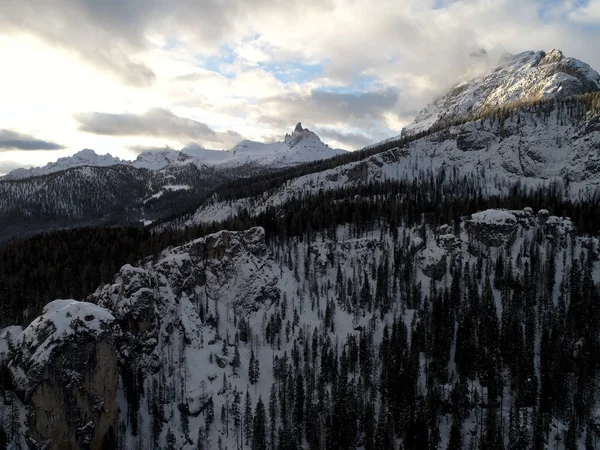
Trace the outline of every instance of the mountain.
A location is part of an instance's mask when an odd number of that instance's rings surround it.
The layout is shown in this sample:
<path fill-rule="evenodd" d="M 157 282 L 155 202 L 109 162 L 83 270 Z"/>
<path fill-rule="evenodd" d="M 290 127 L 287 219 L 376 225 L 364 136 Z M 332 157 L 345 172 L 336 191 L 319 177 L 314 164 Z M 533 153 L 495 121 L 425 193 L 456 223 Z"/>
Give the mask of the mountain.
<path fill-rule="evenodd" d="M 490 74 L 460 85 L 441 97 L 423 110 L 403 135 L 367 147 L 363 152 L 339 157 L 294 175 L 278 179 L 277 184 L 255 189 L 247 185 L 238 193 L 227 192 L 222 194 L 218 191 L 192 215 L 177 221 L 179 227 L 225 220 L 241 213 L 257 215 L 303 196 L 347 187 L 366 186 L 372 183 L 388 181 L 408 181 L 425 176 L 434 176 L 440 171 L 444 171 L 443 184 L 463 183 L 468 182 L 484 196 L 506 194 L 516 186 L 557 190 L 566 199 L 600 200 L 600 109 L 599 74 L 584 63 L 564 56 L 558 51 L 529 53 L 504 57 L 501 65 Z M 565 72 L 571 73 L 579 82 L 570 79 Z"/>
<path fill-rule="evenodd" d="M 211 166 L 225 168 L 234 168 L 246 165 L 263 166 L 269 168 L 280 168 L 301 163 L 330 158 L 347 152 L 339 149 L 333 149 L 323 143 L 315 133 L 304 129 L 299 122 L 291 135 L 287 134 L 284 141 L 267 144 L 248 140 L 244 140 L 231 150 L 209 150 L 192 143 L 178 151 L 167 149 L 141 152 L 134 161 L 128 161 L 113 157 L 109 154 L 99 155 L 87 148 L 69 157 L 59 158 L 56 162 L 50 163 L 42 167 L 22 168 L 14 170 L 0 179 L 15 180 L 45 175 L 72 168 L 85 166 L 96 167 L 104 167 L 118 165 L 124 165 L 151 170 L 161 170 L 169 165 L 184 161 L 191 162 L 199 166 Z"/>
<path fill-rule="evenodd" d="M 498 104 L 435 119 L 431 127 L 325 160 L 253 172 L 240 181 L 236 173 L 254 168 L 254 164 L 228 167 L 228 159 L 203 168 L 202 173 L 230 176 L 204 192 L 199 209 L 148 229 L 91 228 L 60 231 L 0 246 L 0 448 L 99 449 L 359 449 L 598 449 L 600 438 L 600 344 L 600 189 L 600 94 L 592 84 L 565 96 L 568 79 L 559 74 L 561 89 L 546 89 L 543 97 L 507 95 L 514 85 L 499 78 L 528 72 L 536 79 L 544 66 L 566 67 L 557 51 L 531 65 L 533 56 L 505 58 L 501 65 L 512 68 L 496 80 Z M 127 170 L 140 177 L 140 191 L 152 180 L 155 201 L 182 190 L 175 180 L 194 179 L 198 167 L 189 154 L 156 171 L 125 166 L 77 168 L 21 182 L 23 192 L 34 192 L 33 184 L 81 170 L 81 180 L 94 171 Z M 279 146 L 280 151 L 320 150 L 318 138 L 300 125 Z M 271 155 L 270 149 L 246 141 L 227 158 L 248 161 Z M 199 155 L 211 160 L 210 150 L 195 148 Z M 127 178 L 116 172 L 108 185 Z"/>
<path fill-rule="evenodd" d="M 150 170 L 160 170 L 172 163 L 184 160 L 183 156 L 180 152 L 173 150 L 168 149 L 162 150 L 145 151 L 139 154 L 136 159 L 130 162 L 121 162 L 138 168 L 142 168 Z"/>
<path fill-rule="evenodd" d="M 118 158 L 113 157 L 109 154 L 101 155 L 90 149 L 84 149 L 69 157 L 61 157 L 55 162 L 49 163 L 42 167 L 33 167 L 29 169 L 20 168 L 12 171 L 0 179 L 11 180 L 17 180 L 50 174 L 76 167 L 82 167 L 86 166 L 93 167 L 106 167 L 125 163 Z"/>
<path fill-rule="evenodd" d="M 147 224 L 167 216 L 181 213 L 207 195 L 217 186 L 233 178 L 224 171 L 218 171 L 210 167 L 183 163 L 172 163 L 160 170 L 151 170 L 121 164 L 106 166 L 78 166 L 44 175 L 13 180 L 0 179 L 0 242 L 11 239 L 54 229 L 105 224 L 110 225 Z"/>
<path fill-rule="evenodd" d="M 62 158 L 41 168 L 19 169 L 0 179 L 0 224 L 4 228 L 0 241 L 58 228 L 99 224 L 124 225 L 134 223 L 148 224 L 168 216 L 179 215 L 201 202 L 210 192 L 222 184 L 237 179 L 263 174 L 287 167 L 346 153 L 345 151 L 331 149 L 319 139 L 317 135 L 298 124 L 292 135 L 287 135 L 284 142 L 266 144 L 250 141 L 243 141 L 231 151 L 206 150 L 191 144 L 180 151 L 164 150 L 143 152 L 133 161 L 124 161 L 109 155 L 97 155 L 93 150 L 83 150 L 70 157 Z"/>
<path fill-rule="evenodd" d="M 231 150 L 226 152 L 221 152 L 203 149 L 196 146 L 185 147 L 181 152 L 205 164 L 212 164 L 222 167 L 237 167 L 245 165 L 255 165 L 279 168 L 330 158 L 348 152 L 338 149 L 333 149 L 323 143 L 315 133 L 302 127 L 299 122 L 291 134 L 286 134 L 283 142 L 264 143 L 248 140 L 243 140 Z"/>
<path fill-rule="evenodd" d="M 531 51 L 514 55 L 506 54 L 500 61 L 498 65 L 491 73 L 470 80 L 458 85 L 447 93 L 436 99 L 418 114 L 413 122 L 404 129 L 404 133 L 412 134 L 426 130 L 440 122 L 451 122 L 459 118 L 476 117 L 487 110 L 492 110 L 516 102 L 528 102 L 542 99 L 573 96 L 600 90 L 600 75 L 586 63 L 570 57 L 565 57 L 560 50 L 552 50 L 547 53 L 543 51 Z"/>

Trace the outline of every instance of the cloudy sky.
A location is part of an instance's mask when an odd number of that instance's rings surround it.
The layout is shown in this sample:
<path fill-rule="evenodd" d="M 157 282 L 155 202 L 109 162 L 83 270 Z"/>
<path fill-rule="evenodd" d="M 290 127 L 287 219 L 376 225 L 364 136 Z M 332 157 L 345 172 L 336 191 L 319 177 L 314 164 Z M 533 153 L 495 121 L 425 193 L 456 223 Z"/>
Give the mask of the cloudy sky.
<path fill-rule="evenodd" d="M 244 138 L 265 141 L 279 140 L 300 121 L 332 146 L 353 149 L 397 134 L 429 100 L 475 70 L 471 53 L 484 48 L 494 63 L 502 53 L 557 48 L 599 69 L 600 1 L 498 0 L 212 0 L 0 0 L 0 174 L 19 166 L 40 165 L 85 148 L 129 159 L 144 149 L 168 146 L 177 149 L 192 142 L 213 149 L 230 148 Z"/>

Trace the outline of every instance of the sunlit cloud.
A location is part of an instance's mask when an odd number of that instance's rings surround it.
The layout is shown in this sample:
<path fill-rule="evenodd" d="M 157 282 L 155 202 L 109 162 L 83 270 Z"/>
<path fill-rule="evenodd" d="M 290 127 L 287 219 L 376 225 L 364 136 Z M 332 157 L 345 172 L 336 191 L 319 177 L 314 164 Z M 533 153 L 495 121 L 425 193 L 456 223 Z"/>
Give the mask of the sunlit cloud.
<path fill-rule="evenodd" d="M 299 121 L 309 125 L 330 145 L 353 149 L 400 133 L 400 129 L 437 95 L 461 81 L 491 68 L 503 53 L 557 48 L 599 69 L 600 56 L 595 47 L 600 38 L 600 1 L 478 0 L 380 0 L 374 8 L 371 0 L 291 0 L 175 1 L 133 0 L 94 2 L 85 0 L 0 2 L 0 95 L 4 102 L 0 114 L 0 128 L 65 148 L 51 151 L 2 152 L 20 164 L 45 164 L 51 158 L 72 154 L 85 147 L 124 158 L 134 156 L 137 148 L 179 148 L 191 141 L 208 148 L 229 148 L 242 138 L 280 140 Z"/>

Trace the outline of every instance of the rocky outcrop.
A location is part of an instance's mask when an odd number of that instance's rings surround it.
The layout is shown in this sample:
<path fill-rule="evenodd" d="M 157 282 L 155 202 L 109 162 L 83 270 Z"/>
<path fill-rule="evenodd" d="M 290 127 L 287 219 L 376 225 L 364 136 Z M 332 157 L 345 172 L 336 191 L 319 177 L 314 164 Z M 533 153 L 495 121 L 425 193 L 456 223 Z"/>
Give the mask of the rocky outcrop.
<path fill-rule="evenodd" d="M 33 437 L 38 444 L 43 443 L 47 444 L 49 449 L 73 450 L 84 449 L 101 449 L 104 441 L 112 440 L 111 435 L 116 436 L 118 414 L 116 401 L 117 395 L 117 357 L 112 339 L 108 337 L 97 342 L 78 343 L 66 349 L 46 367 L 42 380 L 33 390 L 30 401 L 30 419 L 29 428 Z"/>
<path fill-rule="evenodd" d="M 488 247 L 498 247 L 512 242 L 518 227 L 517 217 L 511 211 L 490 209 L 485 211 L 476 213 L 471 215 L 470 219 L 465 220 L 465 227 L 470 236 L 474 237 L 478 241 Z"/>
<path fill-rule="evenodd" d="M 439 280 L 446 274 L 447 264 L 447 252 L 435 244 L 431 244 L 422 250 L 418 256 L 418 260 L 419 266 L 425 275 L 435 280 Z"/>
<path fill-rule="evenodd" d="M 70 300 L 57 300 L 44 307 L 44 314 L 33 321 L 18 337 L 10 367 L 16 382 L 16 387 L 29 409 L 28 427 L 32 444 L 38 448 L 55 449 L 100 449 L 104 440 L 115 436 L 117 428 L 117 360 L 113 337 L 114 327 L 114 318 L 108 310 L 89 303 Z"/>

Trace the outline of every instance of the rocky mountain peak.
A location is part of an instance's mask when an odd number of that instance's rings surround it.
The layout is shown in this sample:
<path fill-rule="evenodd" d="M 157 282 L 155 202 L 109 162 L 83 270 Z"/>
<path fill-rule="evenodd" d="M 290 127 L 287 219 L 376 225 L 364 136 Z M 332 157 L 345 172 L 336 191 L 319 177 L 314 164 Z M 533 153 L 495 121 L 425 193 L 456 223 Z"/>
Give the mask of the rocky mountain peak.
<path fill-rule="evenodd" d="M 291 148 L 295 147 L 299 142 L 305 139 L 310 139 L 317 142 L 321 142 L 320 138 L 313 132 L 307 128 L 303 128 L 301 122 L 298 122 L 292 134 L 286 134 L 284 141 L 287 145 Z"/>
<path fill-rule="evenodd" d="M 546 54 L 540 62 L 540 65 L 555 63 L 563 60 L 565 57 L 561 50 L 554 49 L 552 50 Z"/>
<path fill-rule="evenodd" d="M 404 133 L 411 134 L 428 129 L 438 123 L 478 115 L 483 111 L 508 105 L 515 102 L 578 95 L 600 90 L 600 75 L 586 63 L 571 57 L 567 57 L 559 50 L 554 49 L 548 52 L 542 51 L 530 51 L 513 55 L 507 54 L 502 57 L 495 69 L 485 75 L 476 77 L 455 87 L 445 94 L 437 98 L 418 114 L 414 122 L 404 129 Z"/>

